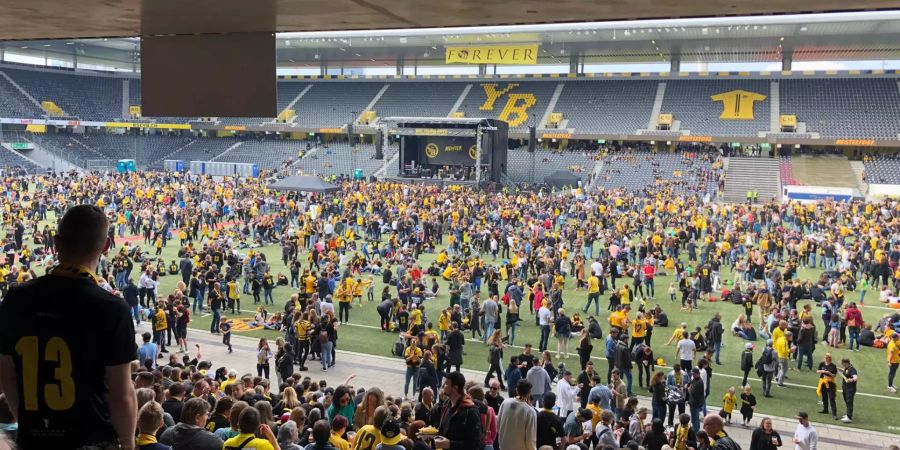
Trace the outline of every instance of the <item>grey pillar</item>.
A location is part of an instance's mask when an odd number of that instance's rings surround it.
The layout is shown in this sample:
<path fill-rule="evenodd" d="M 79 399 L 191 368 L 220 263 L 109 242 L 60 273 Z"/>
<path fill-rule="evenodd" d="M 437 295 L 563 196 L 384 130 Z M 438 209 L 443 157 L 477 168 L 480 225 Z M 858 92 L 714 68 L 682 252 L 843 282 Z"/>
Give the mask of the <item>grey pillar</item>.
<path fill-rule="evenodd" d="M 327 75 L 328 67 L 327 61 L 323 57 L 320 61 L 320 76 L 324 76 L 323 77 Z"/>
<path fill-rule="evenodd" d="M 671 73 L 675 73 L 680 72 L 681 59 L 680 54 L 672 54 L 670 60 L 670 71 Z"/>
<path fill-rule="evenodd" d="M 783 47 L 782 54 L 782 71 L 788 71 L 792 70 L 793 53 L 793 49 L 789 47 Z"/>
<path fill-rule="evenodd" d="M 481 76 L 485 76 L 487 72 L 487 65 L 485 64 L 479 64 L 478 69 L 478 75 Z"/>
<path fill-rule="evenodd" d="M 396 75 L 401 76 L 403 75 L 404 65 L 404 60 L 402 56 L 398 56 L 396 62 Z"/>
<path fill-rule="evenodd" d="M 579 67 L 580 59 L 579 55 L 575 54 L 571 54 L 569 58 L 569 69 L 568 73 L 576 74 L 580 72 Z"/>

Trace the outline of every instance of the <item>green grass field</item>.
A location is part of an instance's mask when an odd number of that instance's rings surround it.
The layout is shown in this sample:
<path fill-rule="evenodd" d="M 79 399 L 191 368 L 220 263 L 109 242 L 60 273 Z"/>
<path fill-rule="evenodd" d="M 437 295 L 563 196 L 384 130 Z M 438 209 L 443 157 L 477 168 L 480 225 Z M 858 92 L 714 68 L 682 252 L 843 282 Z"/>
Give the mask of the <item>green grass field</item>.
<path fill-rule="evenodd" d="M 731 336 L 728 331 L 732 322 L 742 311 L 741 307 L 726 302 L 703 303 L 692 313 L 680 313 L 680 303 L 670 303 L 666 291 L 672 276 L 657 277 L 657 301 L 668 314 L 671 326 L 665 328 L 655 327 L 651 343 L 656 355 L 670 364 L 675 360 L 675 347 L 664 347 L 675 325 L 686 321 L 690 327 L 704 326 L 716 311 L 721 311 L 726 332 L 721 357 L 722 366 L 713 366 L 712 391 L 707 401 L 710 406 L 719 407 L 725 391 L 732 386 L 738 387 L 742 374 L 739 369 L 739 358 L 745 341 Z M 837 364 L 843 356 L 849 356 L 861 374 L 856 401 L 854 426 L 874 430 L 896 432 L 891 411 L 900 405 L 900 395 L 888 393 L 886 389 L 887 367 L 884 349 L 863 348 L 861 352 L 851 352 L 845 349 L 830 349 Z M 818 375 L 805 369 L 801 371 L 791 370 L 786 388 L 773 387 L 773 399 L 762 398 L 761 383 L 754 377 L 750 382 L 759 401 L 756 413 L 792 417 L 799 409 L 810 412 L 814 421 L 832 421 L 830 416 L 815 414 L 820 408 L 815 392 Z M 350 323 L 340 327 L 338 349 L 377 355 L 388 355 L 397 335 L 380 331 L 375 303 L 364 303 L 363 307 L 354 306 L 350 313 Z M 530 342 L 537 349 L 539 333 L 527 308 L 523 304 L 522 317 L 516 341 L 517 347 Z M 463 367 L 483 371 L 487 369 L 485 344 L 469 341 Z M 575 291 L 575 278 L 568 278 L 564 295 L 566 309 L 571 313 L 584 307 L 587 296 L 584 291 Z M 438 297 L 425 303 L 427 316 L 435 321 L 440 310 L 450 304 L 446 283 L 439 279 L 442 290 Z M 862 309 L 866 321 L 873 323 L 889 310 L 877 303 L 877 292 L 868 292 L 868 306 Z M 273 268 L 272 274 L 281 272 L 289 276 L 289 270 L 280 262 L 280 247 L 269 246 L 262 249 Z M 281 310 L 295 290 L 282 286 L 274 290 L 275 307 L 269 307 L 270 313 Z M 193 333 L 208 332 L 210 316 L 194 315 L 191 325 Z M 603 344 L 595 341 L 593 359 L 598 370 L 605 374 L 607 364 L 602 352 Z M 570 357 L 562 362 L 574 373 L 578 373 L 579 363 L 574 351 L 577 339 L 570 340 Z M 177 276 L 161 277 L 160 294 L 169 294 L 181 278 Z M 243 295 L 242 299 L 243 313 L 239 317 L 251 318 L 256 310 L 251 295 Z M 604 331 L 608 330 L 606 305 L 609 299 L 607 294 L 602 300 L 600 323 Z M 176 258 L 177 241 L 164 248 L 163 256 L 167 262 Z M 275 338 L 280 332 L 260 330 L 244 332 L 244 335 Z M 814 355 L 814 369 L 828 350 L 818 342 Z M 801 280 L 818 276 L 818 270 L 801 269 Z M 420 257 L 421 266 L 427 267 L 435 256 L 426 253 Z M 822 325 L 817 308 L 813 308 L 817 327 L 820 334 Z M 837 402 L 840 417 L 845 412 L 839 391 Z M 380 277 L 376 277 L 376 299 L 383 287 Z M 506 352 L 504 360 L 521 351 L 519 347 Z M 634 392 L 643 395 L 637 384 L 637 374 L 634 372 Z M 552 337 L 548 348 L 555 354 L 556 342 Z M 754 357 L 759 357 L 762 341 L 758 340 Z M 848 300 L 858 301 L 858 293 L 849 293 Z M 726 269 L 722 276 L 730 280 L 730 272 Z M 305 252 L 300 259 L 305 262 Z"/>

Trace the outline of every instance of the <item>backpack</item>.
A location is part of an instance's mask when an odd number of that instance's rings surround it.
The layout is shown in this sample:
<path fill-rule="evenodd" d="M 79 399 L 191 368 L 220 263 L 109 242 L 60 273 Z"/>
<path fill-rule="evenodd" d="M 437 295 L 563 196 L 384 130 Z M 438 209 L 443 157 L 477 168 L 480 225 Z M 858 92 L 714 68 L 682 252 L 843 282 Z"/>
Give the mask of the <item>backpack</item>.
<path fill-rule="evenodd" d="M 324 344 L 328 342 L 329 340 L 329 336 L 327 331 L 323 330 L 319 332 L 318 341 L 319 339 L 320 344 Z"/>
<path fill-rule="evenodd" d="M 767 347 L 763 352 L 758 362 L 759 365 L 762 366 L 770 365 L 773 360 L 773 355 L 774 351 L 770 348 Z"/>
<path fill-rule="evenodd" d="M 403 342 L 398 341 L 393 345 L 392 354 L 399 357 L 403 358 L 404 356 L 404 350 L 405 350 Z"/>

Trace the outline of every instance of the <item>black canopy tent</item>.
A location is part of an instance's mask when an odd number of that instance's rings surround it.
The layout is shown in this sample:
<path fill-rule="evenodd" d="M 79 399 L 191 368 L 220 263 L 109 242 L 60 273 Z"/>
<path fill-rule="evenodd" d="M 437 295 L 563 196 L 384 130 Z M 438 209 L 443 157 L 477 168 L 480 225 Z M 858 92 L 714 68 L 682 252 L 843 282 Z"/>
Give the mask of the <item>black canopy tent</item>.
<path fill-rule="evenodd" d="M 568 171 L 562 170 L 558 170 L 544 178 L 544 183 L 553 188 L 565 188 L 563 187 L 575 188 L 579 187 L 580 177 Z"/>
<path fill-rule="evenodd" d="M 317 176 L 311 175 L 292 175 L 269 185 L 268 188 L 272 190 L 279 191 L 308 192 L 330 192 L 339 191 L 339 187 L 330 183 L 326 182 Z"/>

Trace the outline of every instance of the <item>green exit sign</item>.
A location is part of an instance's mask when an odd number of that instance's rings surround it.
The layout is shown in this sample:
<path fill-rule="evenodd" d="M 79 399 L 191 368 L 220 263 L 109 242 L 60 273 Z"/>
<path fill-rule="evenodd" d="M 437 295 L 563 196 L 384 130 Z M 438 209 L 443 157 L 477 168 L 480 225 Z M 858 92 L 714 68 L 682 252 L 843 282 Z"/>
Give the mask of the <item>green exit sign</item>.
<path fill-rule="evenodd" d="M 600 144 L 605 144 L 606 142 L 606 140 L 604 139 L 598 139 L 597 143 Z"/>
<path fill-rule="evenodd" d="M 32 148 L 32 144 L 28 143 L 10 143 L 10 148 L 14 150 L 28 150 Z"/>

